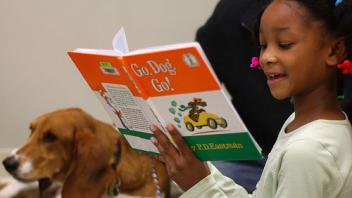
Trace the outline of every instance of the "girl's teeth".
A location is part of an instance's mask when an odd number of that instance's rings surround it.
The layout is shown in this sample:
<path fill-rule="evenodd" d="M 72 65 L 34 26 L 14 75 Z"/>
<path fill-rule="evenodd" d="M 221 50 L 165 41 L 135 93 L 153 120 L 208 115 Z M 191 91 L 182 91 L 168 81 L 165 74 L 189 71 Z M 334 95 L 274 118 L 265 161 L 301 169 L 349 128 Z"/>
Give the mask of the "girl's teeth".
<path fill-rule="evenodd" d="M 270 79 L 274 79 L 278 76 L 275 74 L 273 74 L 269 76 Z"/>
<path fill-rule="evenodd" d="M 272 74 L 268 76 L 270 77 L 268 78 L 272 79 L 276 79 L 284 75 L 280 74 Z"/>

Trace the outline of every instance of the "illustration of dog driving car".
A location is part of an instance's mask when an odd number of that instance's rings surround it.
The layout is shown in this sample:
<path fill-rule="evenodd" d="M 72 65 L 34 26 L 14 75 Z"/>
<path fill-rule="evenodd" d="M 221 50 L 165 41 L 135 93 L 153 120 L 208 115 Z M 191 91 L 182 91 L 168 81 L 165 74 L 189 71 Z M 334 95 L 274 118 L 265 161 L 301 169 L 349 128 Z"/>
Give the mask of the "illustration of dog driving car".
<path fill-rule="evenodd" d="M 199 130 L 200 129 L 205 126 L 207 126 L 211 128 L 211 129 L 215 129 L 219 126 L 223 128 L 227 128 L 227 121 L 223 118 L 215 114 L 206 112 L 202 107 L 206 107 L 207 103 L 200 98 L 193 98 L 193 101 L 189 102 L 187 106 L 183 105 L 180 105 L 178 109 L 182 112 L 189 110 L 188 115 L 184 116 L 183 120 L 187 129 L 192 132 L 195 128 L 196 126 Z"/>

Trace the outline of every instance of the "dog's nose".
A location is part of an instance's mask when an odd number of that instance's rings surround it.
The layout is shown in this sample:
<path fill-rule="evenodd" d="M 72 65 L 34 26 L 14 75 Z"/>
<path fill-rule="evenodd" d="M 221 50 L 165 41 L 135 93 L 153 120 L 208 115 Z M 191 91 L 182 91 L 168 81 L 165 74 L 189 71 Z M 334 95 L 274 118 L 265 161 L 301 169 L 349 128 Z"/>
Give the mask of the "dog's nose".
<path fill-rule="evenodd" d="M 19 163 L 17 159 L 14 158 L 16 157 L 11 156 L 9 157 L 8 157 L 3 160 L 3 164 L 5 168 L 8 172 L 13 172 L 18 168 L 19 164 Z"/>

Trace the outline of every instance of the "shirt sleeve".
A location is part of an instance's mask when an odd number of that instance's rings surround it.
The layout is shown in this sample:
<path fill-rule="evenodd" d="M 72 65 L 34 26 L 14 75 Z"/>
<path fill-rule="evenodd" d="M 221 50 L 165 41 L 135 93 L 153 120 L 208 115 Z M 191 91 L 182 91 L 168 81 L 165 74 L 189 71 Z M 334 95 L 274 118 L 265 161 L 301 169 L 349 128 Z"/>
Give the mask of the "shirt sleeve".
<path fill-rule="evenodd" d="M 328 189 L 332 186 L 336 186 L 331 178 L 340 176 L 335 160 L 331 153 L 321 144 L 313 140 L 302 140 L 291 143 L 282 157 L 280 169 L 278 173 L 278 185 L 276 193 L 274 197 L 276 198 L 293 197 L 307 198 L 318 197 L 325 197 L 327 192 L 335 191 L 332 189 Z"/>
<path fill-rule="evenodd" d="M 206 177 L 199 182 L 180 196 L 180 198 L 193 198 L 202 197 L 221 198 L 233 197 L 240 198 L 247 198 L 252 197 L 243 187 L 237 184 L 229 178 L 223 175 L 210 163 L 208 163 L 210 168 L 211 174 Z"/>

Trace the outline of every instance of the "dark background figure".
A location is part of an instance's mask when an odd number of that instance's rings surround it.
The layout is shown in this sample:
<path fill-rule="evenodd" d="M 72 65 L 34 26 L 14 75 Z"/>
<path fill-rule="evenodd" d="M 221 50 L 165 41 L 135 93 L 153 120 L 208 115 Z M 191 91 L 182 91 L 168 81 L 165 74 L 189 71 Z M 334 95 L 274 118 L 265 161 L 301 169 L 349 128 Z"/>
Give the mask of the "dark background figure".
<path fill-rule="evenodd" d="M 254 26 L 265 2 L 258 0 L 221 0 L 217 5 L 213 13 L 207 21 L 197 32 L 196 39 L 201 45 L 219 78 L 225 85 L 232 98 L 233 105 L 234 105 L 247 127 L 263 150 L 263 154 L 267 155 L 274 143 L 281 126 L 293 110 L 289 100 L 279 101 L 273 98 L 266 83 L 267 79 L 261 70 L 250 68 L 251 58 L 259 55 L 259 48 L 256 47 L 254 41 Z M 265 164 L 265 157 L 263 160 L 253 161 L 218 161 L 213 163 L 223 174 L 233 179 L 234 181 L 243 186 L 250 192 L 254 191 L 256 183 L 259 179 Z"/>
<path fill-rule="evenodd" d="M 289 100 L 278 101 L 272 97 L 266 82 L 267 80 L 262 71 L 255 69 L 249 67 L 252 56 L 259 56 L 259 50 L 254 41 L 255 32 L 254 31 L 258 17 L 265 5 L 265 0 L 220 0 L 211 16 L 203 26 L 198 29 L 196 36 L 196 40 L 200 43 L 219 78 L 224 84 L 232 98 L 232 102 L 249 130 L 252 134 L 263 150 L 264 156 L 268 155 L 276 139 L 281 126 L 287 118 L 293 111 L 293 107 Z M 248 192 L 252 192 L 255 188 L 256 183 L 259 179 L 266 160 L 266 156 L 262 160 L 254 161 L 218 161 L 213 163 L 222 173 L 246 188 Z M 345 98 L 342 104 L 344 110 L 348 115 L 351 121 L 352 115 L 352 76 L 345 76 L 344 94 Z"/>

